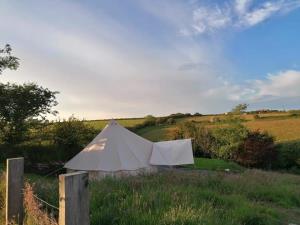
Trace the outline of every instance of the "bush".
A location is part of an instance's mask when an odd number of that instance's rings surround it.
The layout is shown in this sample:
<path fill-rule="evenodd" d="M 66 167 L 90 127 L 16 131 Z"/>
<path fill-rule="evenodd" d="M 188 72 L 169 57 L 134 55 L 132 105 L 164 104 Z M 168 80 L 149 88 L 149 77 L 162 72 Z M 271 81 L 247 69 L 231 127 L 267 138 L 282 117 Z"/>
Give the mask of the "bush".
<path fill-rule="evenodd" d="M 167 117 L 177 119 L 182 118 L 189 117 L 192 115 L 189 113 L 184 113 L 186 114 L 182 113 L 174 113 L 176 114 L 171 114 Z"/>
<path fill-rule="evenodd" d="M 166 123 L 168 119 L 167 117 L 158 117 L 156 120 L 156 125 L 162 125 Z"/>
<path fill-rule="evenodd" d="M 192 122 L 186 122 L 179 124 L 178 128 L 174 131 L 173 135 L 173 139 L 187 138 L 191 138 L 192 140 L 193 150 L 194 154 L 196 157 L 205 156 L 210 156 L 211 149 L 214 142 L 215 141 L 210 131 L 206 128 L 201 126 L 197 126 Z"/>
<path fill-rule="evenodd" d="M 57 147 L 64 150 L 65 157 L 63 158 L 69 158 L 73 156 L 81 150 L 87 144 L 93 139 L 98 132 L 93 128 L 87 125 L 82 121 L 78 120 L 74 117 L 70 117 L 69 119 L 62 122 L 58 122 L 54 124 L 54 128 L 53 132 L 54 138 L 54 142 Z"/>
<path fill-rule="evenodd" d="M 249 132 L 243 142 L 239 147 L 239 150 L 235 154 L 234 160 L 243 166 L 261 168 L 270 168 L 275 160 L 277 156 L 277 152 L 274 145 L 274 138 L 267 133 L 266 132 L 262 133 L 258 131 Z"/>
<path fill-rule="evenodd" d="M 277 167 L 281 169 L 289 169 L 294 167 L 295 168 L 300 168 L 300 141 L 293 141 L 291 142 L 281 143 L 276 146 L 278 153 Z"/>
<path fill-rule="evenodd" d="M 212 148 L 211 149 L 212 155 L 222 159 L 228 160 L 232 159 L 242 143 L 247 136 L 249 131 L 242 125 L 238 123 L 237 124 L 233 124 L 229 127 L 221 128 L 214 129 L 212 134 L 214 138 L 215 142 Z"/>
<path fill-rule="evenodd" d="M 196 114 L 195 112 L 193 116 L 201 116 L 203 115 L 198 112 L 196 112 Z"/>
<path fill-rule="evenodd" d="M 146 116 L 145 119 L 144 124 L 143 122 L 144 127 L 149 126 L 154 126 L 156 123 L 156 118 L 154 116 L 150 115 Z"/>

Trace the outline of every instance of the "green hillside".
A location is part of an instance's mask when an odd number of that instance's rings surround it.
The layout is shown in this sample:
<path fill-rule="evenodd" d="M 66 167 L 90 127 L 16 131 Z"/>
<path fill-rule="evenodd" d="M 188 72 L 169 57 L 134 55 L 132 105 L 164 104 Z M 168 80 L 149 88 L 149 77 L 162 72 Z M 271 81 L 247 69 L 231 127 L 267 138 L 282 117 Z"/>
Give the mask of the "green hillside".
<path fill-rule="evenodd" d="M 252 130 L 257 130 L 266 131 L 275 137 L 275 142 L 282 142 L 287 141 L 300 140 L 300 116 L 296 114 L 296 115 L 287 112 L 285 113 L 269 113 L 259 114 L 259 119 L 255 118 L 255 116 L 251 114 L 236 116 L 233 118 L 240 118 L 245 126 Z M 221 114 L 217 115 L 192 116 L 188 117 L 175 119 L 177 124 L 170 125 L 160 125 L 150 126 L 137 130 L 138 134 L 152 141 L 156 141 L 167 140 L 171 138 L 170 134 L 175 127 L 180 123 L 187 121 L 191 121 L 195 123 L 200 125 L 204 125 L 212 128 L 220 126 L 225 126 L 229 123 L 225 121 L 229 115 Z M 144 118 L 133 118 L 131 119 L 121 119 L 117 120 L 120 124 L 126 127 L 131 128 L 135 126 L 144 122 Z M 108 120 L 93 120 L 91 121 L 86 121 L 86 123 L 98 129 L 103 129 L 106 124 Z"/>

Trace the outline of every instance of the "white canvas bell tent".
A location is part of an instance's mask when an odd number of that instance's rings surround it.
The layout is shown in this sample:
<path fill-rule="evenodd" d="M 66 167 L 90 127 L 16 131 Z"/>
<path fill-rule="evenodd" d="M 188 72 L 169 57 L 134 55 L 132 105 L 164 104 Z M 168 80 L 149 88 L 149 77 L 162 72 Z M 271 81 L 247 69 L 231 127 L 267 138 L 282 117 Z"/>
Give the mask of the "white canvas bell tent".
<path fill-rule="evenodd" d="M 189 164 L 194 164 L 193 154 L 192 149 L 191 139 L 185 139 L 181 140 L 177 140 L 158 142 L 154 143 L 153 146 L 152 154 L 150 160 L 150 164 L 153 165 L 164 165 L 171 166 Z"/>
<path fill-rule="evenodd" d="M 149 164 L 152 151 L 153 143 L 137 135 L 118 124 L 115 120 L 111 120 L 101 132 L 95 137 L 93 141 L 89 144 L 78 154 L 64 165 L 70 171 L 88 171 L 91 178 L 101 178 L 107 176 L 119 177 L 122 176 L 153 172 L 156 168 Z"/>

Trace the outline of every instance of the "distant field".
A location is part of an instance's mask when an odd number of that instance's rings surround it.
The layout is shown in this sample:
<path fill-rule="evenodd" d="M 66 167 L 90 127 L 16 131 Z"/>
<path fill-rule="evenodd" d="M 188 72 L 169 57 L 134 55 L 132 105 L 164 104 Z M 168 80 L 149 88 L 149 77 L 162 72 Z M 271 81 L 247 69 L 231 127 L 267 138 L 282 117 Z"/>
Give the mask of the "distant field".
<path fill-rule="evenodd" d="M 171 138 L 170 134 L 173 128 L 174 130 L 176 126 L 151 126 L 153 127 L 148 127 L 138 130 L 137 133 L 143 137 L 149 140 L 154 141 L 159 141 L 170 140 Z"/>
<path fill-rule="evenodd" d="M 128 127 L 132 127 L 138 124 L 140 124 L 145 120 L 142 118 L 135 118 L 131 119 L 117 119 L 117 122 L 123 126 Z M 108 122 L 110 120 L 92 120 L 90 121 L 86 121 L 85 123 L 90 125 L 95 128 L 100 130 L 103 129 Z"/>
<path fill-rule="evenodd" d="M 243 124 L 252 130 L 256 130 L 267 131 L 275 137 L 276 142 L 280 142 L 296 140 L 300 140 L 300 117 L 293 117 L 288 113 L 267 113 L 263 114 L 259 114 L 260 119 L 255 119 L 253 114 L 248 115 L 234 116 L 239 117 L 244 120 Z M 158 126 L 147 127 L 139 130 L 138 129 L 137 133 L 142 136 L 152 141 L 156 141 L 169 140 L 171 137 L 171 133 L 176 127 L 176 125 L 162 125 Z M 221 126 L 226 126 L 226 122 L 216 123 L 210 121 L 214 118 L 218 118 L 222 121 L 228 117 L 224 114 L 219 115 L 195 116 L 184 118 L 178 119 L 176 120 L 177 124 L 186 121 L 191 121 L 208 126 L 212 127 Z M 126 127 L 132 127 L 138 124 L 140 124 L 145 120 L 142 118 L 132 119 L 123 119 L 117 120 L 120 124 Z M 86 121 L 87 124 L 89 124 L 97 129 L 103 129 L 106 124 L 107 124 L 108 120 L 95 120 L 93 121 Z"/>
<path fill-rule="evenodd" d="M 275 137 L 277 142 L 296 140 L 300 140 L 300 118 L 291 118 L 289 119 L 281 119 L 275 120 L 277 119 L 271 120 L 259 120 L 246 122 L 245 125 L 249 128 L 253 130 L 257 130 L 258 129 L 269 132 L 271 134 Z"/>

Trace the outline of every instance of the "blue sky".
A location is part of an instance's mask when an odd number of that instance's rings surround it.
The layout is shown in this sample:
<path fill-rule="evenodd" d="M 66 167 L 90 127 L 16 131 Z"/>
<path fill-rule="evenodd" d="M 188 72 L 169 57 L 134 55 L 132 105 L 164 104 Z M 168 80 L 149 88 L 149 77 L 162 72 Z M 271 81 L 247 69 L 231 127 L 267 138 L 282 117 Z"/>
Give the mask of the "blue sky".
<path fill-rule="evenodd" d="M 53 90 L 59 91 L 57 109 L 61 118 L 65 118 L 73 114 L 80 118 L 90 119 L 143 116 L 148 114 L 163 115 L 178 112 L 218 113 L 228 111 L 235 105 L 244 102 L 250 104 L 250 109 L 267 108 L 283 109 L 300 108 L 300 10 L 300 0 L 276 0 L 272 1 L 258 0 L 197 1 L 193 0 L 152 0 L 77 1 L 39 0 L 20 1 L 14 0 L 1 0 L 0 5 L 0 45 L 8 43 L 12 45 L 15 55 L 21 59 L 21 67 L 16 71 L 5 71 L 0 78 L 2 82 L 36 82 Z"/>

